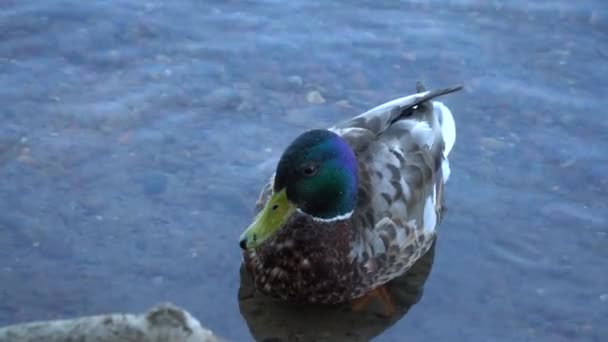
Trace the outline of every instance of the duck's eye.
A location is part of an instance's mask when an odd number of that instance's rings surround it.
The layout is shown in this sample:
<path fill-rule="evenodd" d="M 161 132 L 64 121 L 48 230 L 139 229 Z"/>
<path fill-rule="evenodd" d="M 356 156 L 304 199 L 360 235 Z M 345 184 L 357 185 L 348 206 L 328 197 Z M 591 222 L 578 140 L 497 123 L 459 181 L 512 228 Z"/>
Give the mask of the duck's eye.
<path fill-rule="evenodd" d="M 278 207 L 278 204 L 274 204 L 272 207 L 272 209 L 273 211 L 277 209 L 278 209 L 279 205 Z"/>
<path fill-rule="evenodd" d="M 304 176 L 310 177 L 317 173 L 317 167 L 316 165 L 311 163 L 304 166 L 303 171 Z"/>

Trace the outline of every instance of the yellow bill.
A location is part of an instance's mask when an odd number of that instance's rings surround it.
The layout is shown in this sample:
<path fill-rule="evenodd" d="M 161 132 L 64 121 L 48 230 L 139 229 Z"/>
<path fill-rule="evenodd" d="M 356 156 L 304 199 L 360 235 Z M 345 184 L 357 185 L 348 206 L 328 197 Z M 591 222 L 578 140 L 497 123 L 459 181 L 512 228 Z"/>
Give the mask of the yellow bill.
<path fill-rule="evenodd" d="M 285 188 L 282 190 L 273 194 L 264 207 L 256 217 L 254 221 L 242 234 L 240 238 L 240 246 L 244 249 L 255 248 L 275 233 L 293 213 L 296 209 L 295 205 L 288 201 Z"/>

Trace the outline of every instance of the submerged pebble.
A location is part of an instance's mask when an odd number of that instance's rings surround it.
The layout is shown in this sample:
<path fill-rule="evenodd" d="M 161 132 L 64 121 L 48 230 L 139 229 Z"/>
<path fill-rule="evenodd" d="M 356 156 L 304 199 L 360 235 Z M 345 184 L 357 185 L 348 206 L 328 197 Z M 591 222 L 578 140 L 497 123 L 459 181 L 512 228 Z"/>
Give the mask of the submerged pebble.
<path fill-rule="evenodd" d="M 590 208 L 573 203 L 563 202 L 553 202 L 543 206 L 541 209 L 542 214 L 549 217 L 566 221 L 576 221 L 591 224 L 602 224 L 606 221 L 604 218 L 593 213 Z"/>
<path fill-rule="evenodd" d="M 589 23 L 594 26 L 598 25 L 600 21 L 600 14 L 596 10 L 592 11 L 589 17 Z"/>
<path fill-rule="evenodd" d="M 214 90 L 206 95 L 203 100 L 206 105 L 216 109 L 234 109 L 238 107 L 241 103 L 241 97 L 238 91 L 234 89 L 226 87 L 222 87 Z"/>
<path fill-rule="evenodd" d="M 156 286 L 164 285 L 162 284 L 165 282 L 165 278 L 163 276 L 157 275 L 152 278 L 152 284 Z"/>
<path fill-rule="evenodd" d="M 491 137 L 483 137 L 480 139 L 480 143 L 483 147 L 494 150 L 498 150 L 506 147 L 506 143 L 504 141 Z"/>
<path fill-rule="evenodd" d="M 142 181 L 143 189 L 144 193 L 149 196 L 157 195 L 161 194 L 166 191 L 168 180 L 167 176 L 165 174 L 157 172 L 148 174 L 144 177 Z"/>
<path fill-rule="evenodd" d="M 306 96 L 307 101 L 312 104 L 322 104 L 326 102 L 325 98 L 323 97 L 319 91 L 313 90 L 315 91 L 310 91 Z"/>
<path fill-rule="evenodd" d="M 86 196 L 80 201 L 80 205 L 84 211 L 85 215 L 94 215 L 104 210 L 107 206 L 107 202 L 106 198 L 101 195 L 93 194 L 95 195 L 90 195 Z"/>
<path fill-rule="evenodd" d="M 303 84 L 303 80 L 300 76 L 294 75 L 289 77 L 288 78 L 288 82 L 291 86 L 296 87 L 301 87 Z"/>

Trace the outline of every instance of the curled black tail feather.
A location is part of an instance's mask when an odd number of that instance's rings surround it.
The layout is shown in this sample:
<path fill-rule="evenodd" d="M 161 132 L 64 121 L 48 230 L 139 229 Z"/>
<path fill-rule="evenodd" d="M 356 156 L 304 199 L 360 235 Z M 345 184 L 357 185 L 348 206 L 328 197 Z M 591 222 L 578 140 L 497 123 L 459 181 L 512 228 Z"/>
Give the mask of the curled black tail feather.
<path fill-rule="evenodd" d="M 397 121 L 411 116 L 418 107 L 424 105 L 429 101 L 435 98 L 458 91 L 463 89 L 463 85 L 458 84 L 453 86 L 437 89 L 432 90 L 427 94 L 415 100 L 413 103 L 406 106 L 394 109 L 402 112 L 389 123 L 392 124 Z M 419 94 L 426 91 L 424 84 L 419 80 L 416 85 L 416 90 Z"/>

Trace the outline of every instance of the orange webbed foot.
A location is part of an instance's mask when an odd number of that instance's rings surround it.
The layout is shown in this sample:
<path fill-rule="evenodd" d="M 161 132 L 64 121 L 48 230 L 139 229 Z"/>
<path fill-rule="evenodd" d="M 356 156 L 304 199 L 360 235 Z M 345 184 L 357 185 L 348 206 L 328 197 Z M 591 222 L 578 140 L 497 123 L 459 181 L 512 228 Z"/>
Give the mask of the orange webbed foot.
<path fill-rule="evenodd" d="M 360 312 L 365 310 L 373 299 L 378 299 L 382 305 L 383 309 L 383 314 L 388 317 L 392 316 L 396 311 L 396 309 L 391 296 L 388 291 L 386 287 L 380 286 L 366 293 L 366 294 L 351 301 L 351 307 L 353 312 Z"/>

